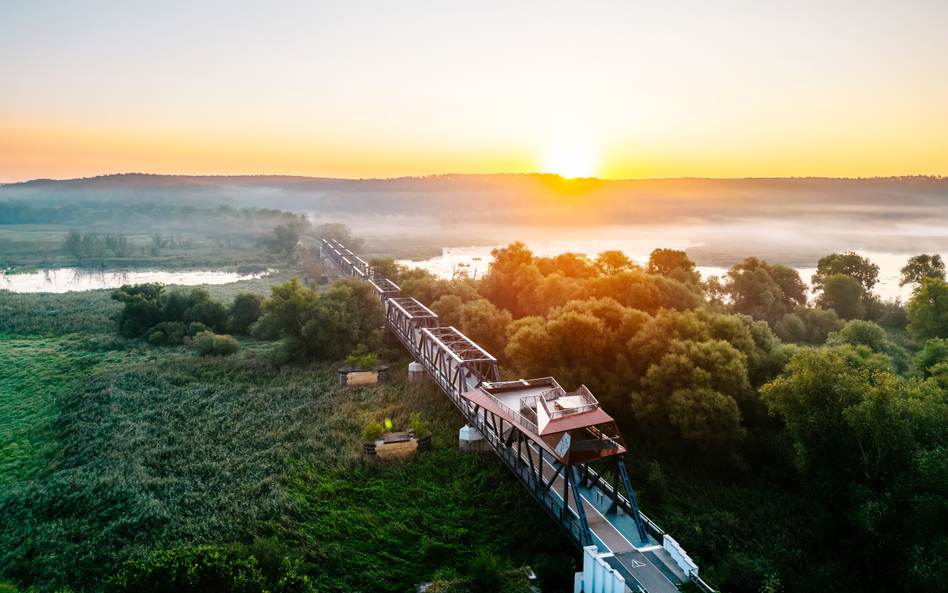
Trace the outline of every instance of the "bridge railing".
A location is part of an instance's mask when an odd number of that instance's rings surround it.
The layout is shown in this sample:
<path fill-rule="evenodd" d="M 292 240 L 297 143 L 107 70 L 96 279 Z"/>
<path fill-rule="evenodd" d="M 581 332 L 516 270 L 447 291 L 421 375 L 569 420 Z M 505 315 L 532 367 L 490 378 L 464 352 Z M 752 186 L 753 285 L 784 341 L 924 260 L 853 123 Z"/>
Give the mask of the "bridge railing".
<path fill-rule="evenodd" d="M 594 543 L 573 510 L 565 504 L 562 498 L 551 489 L 541 490 L 538 476 L 523 461 L 515 447 L 505 445 L 502 439 L 485 420 L 482 416 L 475 414 L 466 414 L 471 425 L 475 427 L 504 462 L 513 472 L 531 494 L 554 520 L 575 545 L 582 547 Z"/>

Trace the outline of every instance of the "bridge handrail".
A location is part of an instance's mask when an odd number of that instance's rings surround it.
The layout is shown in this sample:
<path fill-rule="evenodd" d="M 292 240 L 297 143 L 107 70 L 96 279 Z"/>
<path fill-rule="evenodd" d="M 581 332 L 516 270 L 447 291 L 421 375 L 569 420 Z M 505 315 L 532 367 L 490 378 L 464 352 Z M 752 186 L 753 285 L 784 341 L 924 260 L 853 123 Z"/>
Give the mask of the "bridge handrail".
<path fill-rule="evenodd" d="M 531 430 L 535 434 L 539 434 L 539 429 L 537 424 L 527 419 L 519 412 L 513 410 L 492 394 L 485 392 L 493 403 L 495 403 L 498 407 L 512 418 L 525 427 Z"/>

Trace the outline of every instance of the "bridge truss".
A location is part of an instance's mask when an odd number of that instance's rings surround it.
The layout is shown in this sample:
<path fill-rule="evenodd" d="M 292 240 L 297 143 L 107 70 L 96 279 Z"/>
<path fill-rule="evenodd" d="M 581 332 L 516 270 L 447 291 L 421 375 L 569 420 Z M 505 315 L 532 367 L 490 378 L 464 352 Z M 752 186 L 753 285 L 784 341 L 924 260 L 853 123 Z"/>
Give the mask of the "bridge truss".
<path fill-rule="evenodd" d="M 320 253 L 343 273 L 370 283 L 383 304 L 388 327 L 422 366 L 540 505 L 579 549 L 592 545 L 616 555 L 613 564 L 642 589 L 653 593 L 677 591 L 676 585 L 688 579 L 710 590 L 697 576 L 698 569 L 677 544 L 639 510 L 621 455 L 627 450 L 611 418 L 598 408 L 598 403 L 584 387 L 577 393 L 565 393 L 552 378 L 501 382 L 497 359 L 455 328 L 441 326 L 438 316 L 414 298 L 399 297 L 401 289 L 337 241 L 322 239 Z M 553 410 L 550 403 L 569 400 L 583 405 Z M 543 434 L 559 421 L 567 430 Z M 509 394 L 527 393 L 514 403 Z M 595 417 L 584 412 L 599 412 Z"/>

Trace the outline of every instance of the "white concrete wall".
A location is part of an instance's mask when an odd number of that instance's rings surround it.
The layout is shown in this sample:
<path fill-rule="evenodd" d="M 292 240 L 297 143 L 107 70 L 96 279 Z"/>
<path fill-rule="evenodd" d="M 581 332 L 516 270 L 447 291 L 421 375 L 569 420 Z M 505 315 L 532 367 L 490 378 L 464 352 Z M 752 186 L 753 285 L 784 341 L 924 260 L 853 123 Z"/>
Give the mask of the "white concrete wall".
<path fill-rule="evenodd" d="M 583 561 L 583 573 L 578 573 L 574 581 L 574 593 L 623 593 L 625 589 L 625 579 L 610 566 L 604 559 L 614 555 L 610 553 L 599 554 L 597 546 L 588 546 L 584 548 Z"/>
<path fill-rule="evenodd" d="M 676 541 L 666 533 L 663 537 L 663 547 L 672 557 L 687 576 L 698 576 L 698 567 Z"/>

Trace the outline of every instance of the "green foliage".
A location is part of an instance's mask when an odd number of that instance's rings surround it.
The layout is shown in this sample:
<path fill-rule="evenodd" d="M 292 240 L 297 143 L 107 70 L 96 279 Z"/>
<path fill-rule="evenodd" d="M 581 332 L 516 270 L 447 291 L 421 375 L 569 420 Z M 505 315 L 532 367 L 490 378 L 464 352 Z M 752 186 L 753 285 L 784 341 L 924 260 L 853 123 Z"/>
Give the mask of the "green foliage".
<path fill-rule="evenodd" d="M 417 412 L 411 414 L 410 419 L 410 427 L 417 439 L 426 436 L 428 432 L 428 423 L 421 420 L 421 414 Z"/>
<path fill-rule="evenodd" d="M 806 287 L 797 271 L 782 265 L 771 265 L 750 256 L 743 262 L 732 267 L 727 274 L 727 284 L 724 290 L 731 298 L 733 312 L 750 315 L 756 320 L 765 320 L 773 326 L 797 307 L 806 305 Z"/>
<path fill-rule="evenodd" d="M 946 272 L 944 263 L 938 254 L 931 255 L 925 254 L 921 254 L 910 258 L 905 266 L 900 269 L 900 280 L 899 284 L 900 288 L 906 285 L 912 285 L 913 289 L 913 293 L 917 293 L 923 278 L 938 278 L 944 280 Z"/>
<path fill-rule="evenodd" d="M 369 260 L 369 265 L 384 277 L 393 281 L 398 279 L 401 267 L 396 263 L 394 257 L 376 257 Z"/>
<path fill-rule="evenodd" d="M 185 289 L 178 289 L 163 293 L 161 297 L 163 320 L 172 322 L 197 323 L 203 324 L 208 330 L 219 332 L 225 331 L 228 319 L 228 313 L 226 308 L 221 302 L 211 299 L 210 295 L 206 289 L 198 287 L 189 290 Z"/>
<path fill-rule="evenodd" d="M 827 346 L 833 346 L 849 344 L 855 346 L 865 346 L 874 352 L 888 355 L 892 360 L 894 368 L 897 372 L 903 373 L 908 370 L 910 357 L 904 348 L 890 341 L 884 329 L 872 322 L 857 320 L 853 320 L 846 323 L 840 331 L 831 333 L 825 342 Z"/>
<path fill-rule="evenodd" d="M 231 336 L 225 335 L 217 335 L 209 331 L 204 331 L 197 334 L 194 338 L 193 343 L 193 347 L 200 356 L 227 356 L 232 354 L 239 350 L 240 346 L 239 342 Z"/>
<path fill-rule="evenodd" d="M 364 429 L 362 433 L 362 439 L 365 441 L 377 441 L 385 432 L 381 424 L 377 423 L 369 423 Z"/>
<path fill-rule="evenodd" d="M 823 257 L 818 261 L 816 273 L 812 276 L 811 281 L 814 292 L 824 290 L 825 281 L 832 276 L 841 275 L 848 276 L 857 282 L 865 293 L 870 293 L 878 280 L 879 266 L 871 263 L 868 259 L 850 251 L 839 254 L 834 253 Z"/>
<path fill-rule="evenodd" d="M 696 264 L 688 258 L 685 251 L 662 248 L 654 249 L 650 255 L 646 270 L 651 274 L 655 274 L 667 277 L 676 269 L 680 269 L 686 272 L 694 272 Z"/>
<path fill-rule="evenodd" d="M 161 298 L 163 286 L 159 284 L 142 284 L 133 286 L 125 285 L 113 292 L 111 298 L 125 305 L 116 315 L 115 319 L 118 325 L 119 333 L 127 338 L 139 337 L 145 335 L 147 330 L 165 320 Z"/>
<path fill-rule="evenodd" d="M 783 417 L 798 449 L 800 466 L 812 492 L 833 515 L 826 527 L 835 530 L 837 538 L 856 549 L 867 578 L 885 588 L 926 589 L 946 581 L 944 569 L 920 576 L 913 569 L 919 557 L 939 556 L 944 548 L 944 535 L 930 528 L 930 521 L 941 521 L 948 513 L 948 492 L 943 485 L 932 489 L 933 476 L 948 475 L 948 439 L 943 428 L 948 420 L 948 403 L 942 390 L 932 381 L 905 380 L 891 373 L 888 356 L 872 353 L 867 347 L 849 345 L 802 351 L 791 360 L 791 373 L 764 387 L 760 393 L 769 406 Z M 887 549 L 883 543 L 899 537 L 910 537 L 922 553 Z"/>
<path fill-rule="evenodd" d="M 125 305 L 115 316 L 121 334 L 126 338 L 145 337 L 151 343 L 157 345 L 171 344 L 176 345 L 183 343 L 185 332 L 191 338 L 204 331 L 221 331 L 228 326 L 228 313 L 223 304 L 211 298 L 207 290 L 202 288 L 180 289 L 165 292 L 161 284 L 142 284 L 133 286 L 126 285 L 112 293 L 112 299 Z"/>
<path fill-rule="evenodd" d="M 370 351 L 381 347 L 382 328 L 385 322 L 380 303 L 373 293 L 370 285 L 351 278 L 341 280 L 333 284 L 328 291 L 318 296 L 314 291 L 299 284 L 294 277 L 289 283 L 271 287 L 271 297 L 262 304 L 264 314 L 252 329 L 254 337 L 265 339 L 284 338 L 287 351 L 296 354 L 307 354 L 321 359 L 340 360 L 361 345 Z"/>
<path fill-rule="evenodd" d="M 666 477 L 660 464 L 657 460 L 650 463 L 648 467 L 647 483 L 647 488 L 646 492 L 650 502 L 661 503 L 668 495 L 668 486 Z"/>
<path fill-rule="evenodd" d="M 499 592 L 502 582 L 502 574 L 503 566 L 499 559 L 488 552 L 482 551 L 477 554 L 470 564 L 469 568 L 469 572 L 472 584 L 477 591 L 481 591 L 485 593 L 495 593 Z"/>
<path fill-rule="evenodd" d="M 262 593 L 266 592 L 264 579 L 256 565 L 256 560 L 252 558 L 248 560 L 233 558 L 209 547 L 181 548 L 155 552 L 147 562 L 130 561 L 125 564 L 120 572 L 109 579 L 105 584 L 104 591 L 108 593 L 128 593 L 142 591 L 151 591 L 157 593 L 216 591 L 226 593 Z"/>
<path fill-rule="evenodd" d="M 826 340 L 828 336 L 831 332 L 838 331 L 843 327 L 844 323 L 833 309 L 826 310 L 815 307 L 801 307 L 796 309 L 792 315 L 799 318 L 804 324 L 805 328 L 805 337 L 800 341 L 814 345 L 822 345 Z"/>
<path fill-rule="evenodd" d="M 917 374 L 925 379 L 934 376 L 937 365 L 948 364 L 948 340 L 938 338 L 934 338 L 927 341 L 921 351 L 916 354 L 914 361 L 914 369 Z"/>
<path fill-rule="evenodd" d="M 378 365 L 379 359 L 376 354 L 372 353 L 361 355 L 358 348 L 356 354 L 347 357 L 345 363 L 348 366 L 360 369 L 371 369 Z"/>
<path fill-rule="evenodd" d="M 868 298 L 867 293 L 864 288 L 857 279 L 845 274 L 836 274 L 822 279 L 821 284 L 822 292 L 817 299 L 817 303 L 824 309 L 832 309 L 843 319 L 847 320 L 854 319 L 863 319 L 866 314 Z"/>
<path fill-rule="evenodd" d="M 912 297 L 907 306 L 907 314 L 909 322 L 908 330 L 915 340 L 921 343 L 933 338 L 948 338 L 948 283 L 941 279 L 935 278 L 922 278 L 920 291 Z"/>

